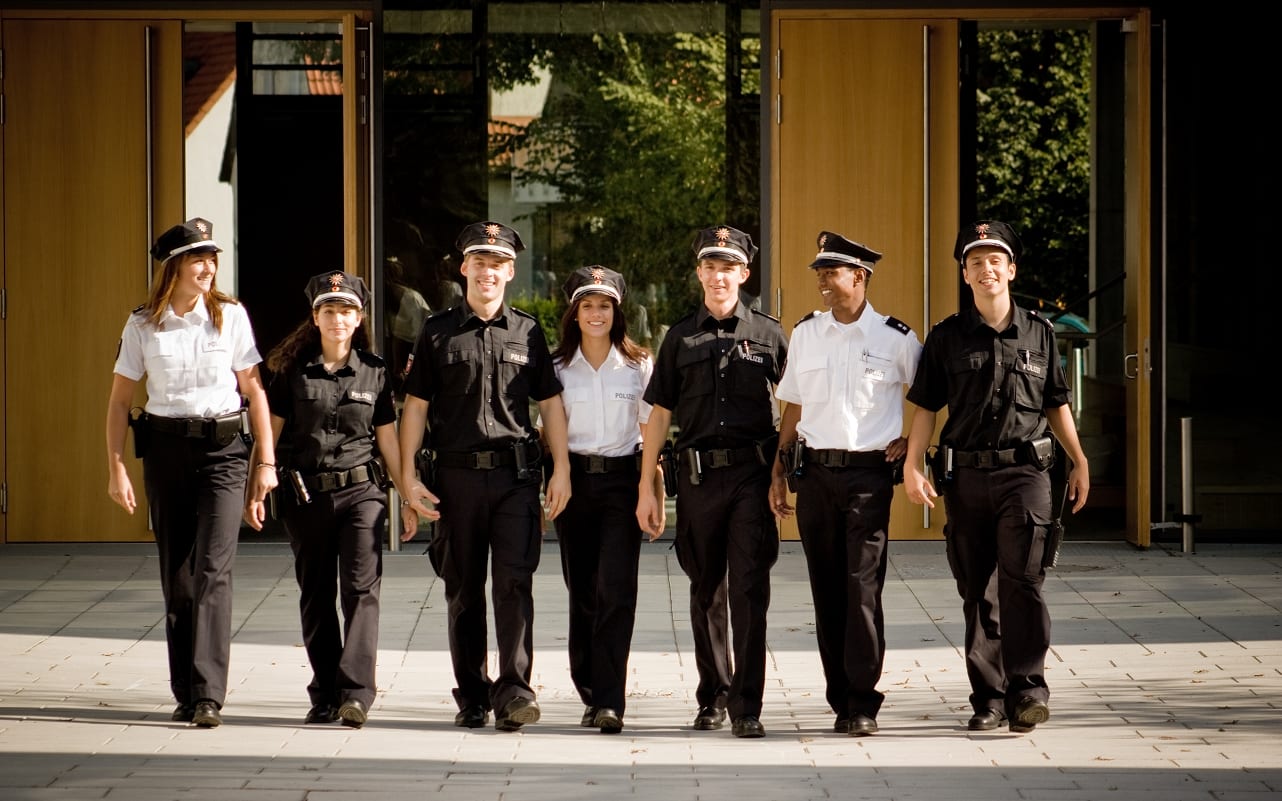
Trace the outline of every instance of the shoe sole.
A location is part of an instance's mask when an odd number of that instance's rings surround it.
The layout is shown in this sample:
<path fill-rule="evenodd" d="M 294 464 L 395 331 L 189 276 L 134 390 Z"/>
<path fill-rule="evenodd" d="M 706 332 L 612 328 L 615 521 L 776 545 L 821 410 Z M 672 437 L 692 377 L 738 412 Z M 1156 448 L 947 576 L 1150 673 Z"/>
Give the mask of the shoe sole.
<path fill-rule="evenodd" d="M 1049 709 L 1044 703 L 1035 702 L 1020 707 L 1017 711 L 1015 718 L 1010 722 L 1009 731 L 1016 733 L 1027 733 L 1033 731 L 1037 725 L 1046 722 L 1050 716 Z"/>
<path fill-rule="evenodd" d="M 368 718 L 367 714 L 358 708 L 350 706 L 345 706 L 339 709 L 338 716 L 344 726 L 359 728 L 363 726 Z"/>
<path fill-rule="evenodd" d="M 496 722 L 496 728 L 501 731 L 513 731 L 518 730 L 527 724 L 537 723 L 541 716 L 541 709 L 536 705 L 532 704 L 514 711 Z"/>
<path fill-rule="evenodd" d="M 593 725 L 599 729 L 601 733 L 610 734 L 620 733 L 623 728 L 623 723 L 621 719 L 615 716 L 598 715 L 593 721 Z"/>

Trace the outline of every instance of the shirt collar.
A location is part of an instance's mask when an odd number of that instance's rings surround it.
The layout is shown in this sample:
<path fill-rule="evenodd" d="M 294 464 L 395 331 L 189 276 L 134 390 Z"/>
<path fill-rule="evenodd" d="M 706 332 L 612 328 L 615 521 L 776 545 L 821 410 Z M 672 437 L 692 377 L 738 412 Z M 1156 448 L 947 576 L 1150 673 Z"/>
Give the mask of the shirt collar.
<path fill-rule="evenodd" d="M 501 304 L 497 315 L 489 320 L 483 320 L 475 314 L 465 299 L 455 308 L 457 328 L 470 327 L 483 327 L 487 325 L 495 325 L 505 329 L 509 327 L 507 319 L 508 307 L 506 303 Z"/>
<path fill-rule="evenodd" d="M 198 300 L 190 314 L 194 315 L 200 319 L 202 323 L 210 321 L 209 311 L 204 298 Z M 171 317 L 175 319 L 185 320 L 187 316 L 178 314 L 171 303 L 167 309 L 165 317 L 167 318 Z"/>
<path fill-rule="evenodd" d="M 618 348 L 612 344 L 608 355 L 602 365 L 603 367 L 608 364 L 614 367 L 624 364 L 624 360 Z M 581 363 L 590 367 L 590 365 L 587 361 L 580 346 L 576 349 L 566 366 L 571 367 Z"/>
<path fill-rule="evenodd" d="M 960 313 L 964 328 L 968 332 L 973 332 L 981 326 L 988 326 L 976 306 L 972 303 Z M 1012 297 L 1011 304 L 1012 309 L 1011 324 L 1003 331 L 997 333 L 1001 335 L 1007 334 L 1018 335 L 1021 331 L 1025 322 L 1025 314 Z"/>
<path fill-rule="evenodd" d="M 720 320 L 714 317 L 705 305 L 701 304 L 696 315 L 696 325 L 700 328 L 716 327 L 727 330 L 731 329 L 731 321 L 736 319 L 748 322 L 750 313 L 742 302 L 737 302 L 731 317 Z"/>

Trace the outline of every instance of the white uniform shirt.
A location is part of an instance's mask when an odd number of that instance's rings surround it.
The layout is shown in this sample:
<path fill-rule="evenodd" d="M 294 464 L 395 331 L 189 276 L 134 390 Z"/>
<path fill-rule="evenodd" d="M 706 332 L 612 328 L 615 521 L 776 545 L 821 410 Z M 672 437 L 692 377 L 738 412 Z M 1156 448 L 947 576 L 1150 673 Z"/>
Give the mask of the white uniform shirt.
<path fill-rule="evenodd" d="M 802 406 L 797 431 L 810 448 L 855 451 L 881 450 L 903 434 L 904 389 L 912 383 L 923 347 L 913 331 L 904 332 L 886 323 L 887 315 L 877 314 L 869 302 L 857 322 L 842 326 L 828 310 L 798 323 L 791 334 L 787 364 L 776 394 L 778 400 Z"/>
<path fill-rule="evenodd" d="M 616 347 L 612 347 L 609 354 L 599 369 L 594 369 L 584 357 L 581 349 L 577 350 L 567 363 L 555 365 L 556 373 L 563 386 L 562 398 L 568 421 L 568 450 L 573 453 L 612 457 L 632 455 L 642 440 L 641 427 L 649 418 L 651 406 L 643 401 L 642 397 L 653 370 L 653 361 L 648 356 L 636 364 L 628 362 Z"/>
<path fill-rule="evenodd" d="M 119 351 L 113 372 L 137 382 L 146 374 L 147 412 L 166 417 L 215 417 L 238 410 L 242 404 L 235 372 L 261 363 L 248 316 L 243 306 L 231 303 L 222 305 L 223 326 L 221 333 L 213 324 L 203 301 L 199 301 L 190 313 L 179 317 L 170 305 L 157 327 L 149 323 L 142 312 L 130 315 L 122 333 Z"/>

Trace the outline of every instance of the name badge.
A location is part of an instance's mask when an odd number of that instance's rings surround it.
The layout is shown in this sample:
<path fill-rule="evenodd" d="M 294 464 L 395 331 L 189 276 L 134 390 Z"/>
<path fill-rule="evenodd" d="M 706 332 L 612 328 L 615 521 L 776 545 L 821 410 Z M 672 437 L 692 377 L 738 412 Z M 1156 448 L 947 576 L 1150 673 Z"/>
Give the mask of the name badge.
<path fill-rule="evenodd" d="M 634 393 L 620 392 L 616 391 L 613 395 L 613 399 L 617 401 L 626 401 L 630 402 L 635 400 L 636 397 Z"/>
<path fill-rule="evenodd" d="M 749 355 L 746 355 L 742 357 L 743 360 L 757 364 L 764 364 L 764 357 L 760 355 L 753 354 Z"/>
<path fill-rule="evenodd" d="M 374 392 L 350 390 L 349 395 L 352 400 L 368 402 L 373 402 L 375 397 Z"/>
<path fill-rule="evenodd" d="M 504 354 L 504 360 L 512 363 L 523 364 L 529 364 L 529 357 L 527 353 L 516 351 L 509 351 Z"/>
<path fill-rule="evenodd" d="M 226 350 L 220 337 L 215 339 L 210 339 L 203 342 L 202 347 L 202 352 L 220 352 Z"/>
<path fill-rule="evenodd" d="M 885 379 L 885 371 L 881 369 L 871 368 L 865 368 L 865 376 L 873 380 L 881 381 Z"/>
<path fill-rule="evenodd" d="M 1024 365 L 1025 372 L 1041 378 L 1043 371 L 1041 366 L 1030 362 Z"/>

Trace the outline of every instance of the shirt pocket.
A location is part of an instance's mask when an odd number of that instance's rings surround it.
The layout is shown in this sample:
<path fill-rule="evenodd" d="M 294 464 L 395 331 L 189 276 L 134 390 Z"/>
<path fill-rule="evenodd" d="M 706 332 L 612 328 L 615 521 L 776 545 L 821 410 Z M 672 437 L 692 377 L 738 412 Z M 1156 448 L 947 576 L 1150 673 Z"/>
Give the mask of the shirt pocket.
<path fill-rule="evenodd" d="M 715 391 L 715 377 L 718 368 L 715 349 L 711 343 L 699 343 L 681 350 L 677 356 L 676 365 L 681 378 L 681 394 L 690 397 L 709 395 Z"/>
<path fill-rule="evenodd" d="M 225 380 L 227 375 L 232 373 L 232 355 L 229 338 L 221 336 L 210 336 L 202 339 L 197 345 L 198 381 L 200 386 L 214 386 Z"/>
<path fill-rule="evenodd" d="M 1045 382 L 1049 365 L 1047 354 L 1043 352 L 1022 351 L 1016 359 L 1013 372 L 1014 400 L 1017 406 L 1031 410 L 1041 410 L 1043 402 Z"/>
<path fill-rule="evenodd" d="M 797 370 L 797 380 L 802 400 L 801 405 L 817 403 L 829 403 L 831 396 L 831 387 L 827 357 L 806 355 L 792 362 L 792 366 Z"/>
<path fill-rule="evenodd" d="M 507 396 L 524 399 L 530 395 L 530 378 L 535 366 L 532 354 L 524 344 L 504 343 L 501 347 L 498 369 L 500 381 L 499 391 Z"/>
<path fill-rule="evenodd" d="M 477 391 L 481 368 L 481 352 L 473 347 L 446 349 L 440 363 L 440 385 L 436 390 L 442 395 L 454 396 L 467 395 Z"/>
<path fill-rule="evenodd" d="M 185 351 L 185 339 L 181 331 L 159 331 L 150 337 L 144 337 L 144 363 L 147 372 L 160 375 L 182 370 L 186 366 Z"/>

